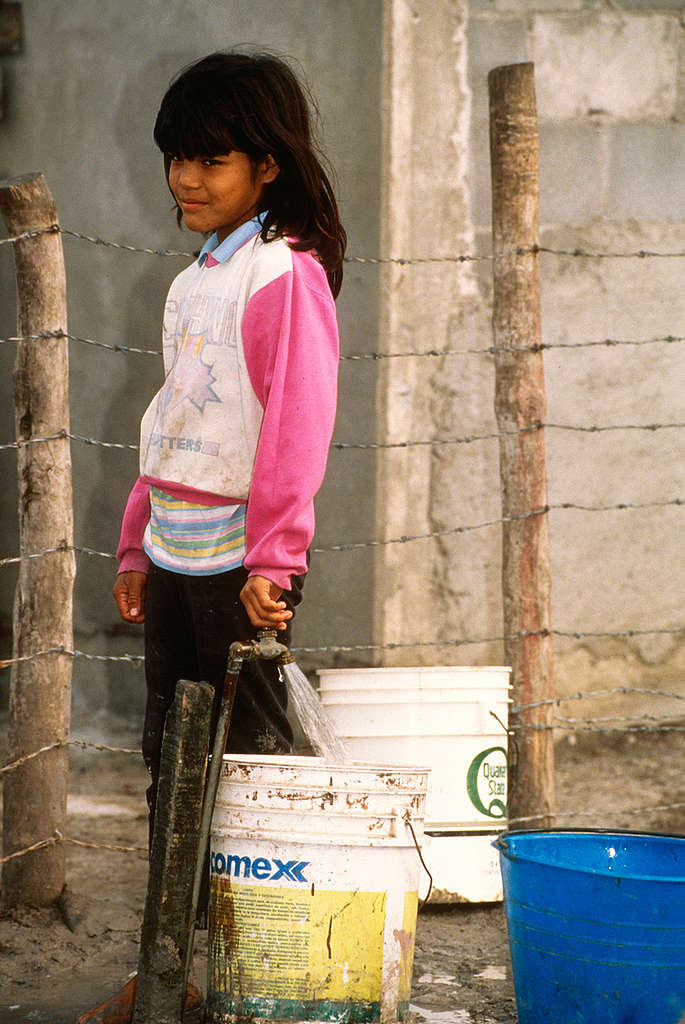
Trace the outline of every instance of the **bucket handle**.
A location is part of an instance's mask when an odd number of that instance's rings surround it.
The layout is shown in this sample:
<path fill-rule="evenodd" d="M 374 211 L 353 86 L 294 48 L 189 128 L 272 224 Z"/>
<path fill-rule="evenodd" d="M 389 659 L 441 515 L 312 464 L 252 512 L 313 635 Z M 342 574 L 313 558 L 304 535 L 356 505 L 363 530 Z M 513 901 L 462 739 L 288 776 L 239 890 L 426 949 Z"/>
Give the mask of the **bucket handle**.
<path fill-rule="evenodd" d="M 488 714 L 498 723 L 505 733 L 508 739 L 510 747 L 513 747 L 515 757 L 512 764 L 507 754 L 507 773 L 508 787 L 507 804 L 516 789 L 517 771 L 520 760 L 520 749 L 517 740 L 515 731 L 505 725 L 499 717 L 494 711 L 490 710 Z"/>
<path fill-rule="evenodd" d="M 506 855 L 509 851 L 509 845 L 507 839 L 502 836 L 503 835 L 498 835 L 496 839 L 492 841 L 492 846 L 500 851 Z"/>
<path fill-rule="evenodd" d="M 432 874 L 426 864 L 411 821 L 411 815 L 409 809 L 405 809 L 402 817 L 406 827 L 409 829 L 421 864 L 428 877 L 429 883 L 428 890 L 426 896 L 418 902 L 421 909 L 424 907 L 428 901 L 432 892 L 433 882 Z"/>

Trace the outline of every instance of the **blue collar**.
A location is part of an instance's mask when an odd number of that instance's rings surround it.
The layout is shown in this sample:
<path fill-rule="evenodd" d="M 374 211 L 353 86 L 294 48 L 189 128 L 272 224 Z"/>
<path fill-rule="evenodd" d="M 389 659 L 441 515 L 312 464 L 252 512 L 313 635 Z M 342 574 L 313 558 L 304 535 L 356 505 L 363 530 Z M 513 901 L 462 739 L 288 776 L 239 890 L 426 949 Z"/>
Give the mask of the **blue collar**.
<path fill-rule="evenodd" d="M 201 249 L 198 259 L 199 266 L 204 266 L 207 256 L 210 252 L 213 258 L 220 263 L 224 263 L 244 244 L 256 235 L 261 229 L 265 214 L 264 212 L 251 220 L 244 223 L 226 237 L 223 242 L 219 243 L 216 231 L 209 237 Z"/>

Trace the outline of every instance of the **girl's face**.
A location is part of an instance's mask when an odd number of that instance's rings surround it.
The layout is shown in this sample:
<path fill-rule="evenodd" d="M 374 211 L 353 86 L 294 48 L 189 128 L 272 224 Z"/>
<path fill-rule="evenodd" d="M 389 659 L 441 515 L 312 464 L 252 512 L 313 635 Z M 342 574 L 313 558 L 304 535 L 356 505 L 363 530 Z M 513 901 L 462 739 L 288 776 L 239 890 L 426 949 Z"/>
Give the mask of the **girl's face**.
<path fill-rule="evenodd" d="M 250 220 L 259 212 L 261 196 L 265 186 L 277 177 L 279 170 L 271 155 L 255 165 L 244 152 L 232 151 L 227 154 L 203 158 L 186 159 L 182 157 L 172 157 L 168 175 L 169 187 L 182 213 L 188 230 L 206 233 L 216 231 L 220 242 L 241 225 Z"/>

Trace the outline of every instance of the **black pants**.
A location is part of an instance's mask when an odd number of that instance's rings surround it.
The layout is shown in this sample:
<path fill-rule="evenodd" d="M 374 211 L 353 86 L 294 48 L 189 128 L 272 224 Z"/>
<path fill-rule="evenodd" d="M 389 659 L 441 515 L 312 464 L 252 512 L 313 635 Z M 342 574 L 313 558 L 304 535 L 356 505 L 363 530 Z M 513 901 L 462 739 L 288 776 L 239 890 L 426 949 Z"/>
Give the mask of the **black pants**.
<path fill-rule="evenodd" d="M 230 644 L 237 640 L 246 641 L 256 636 L 257 629 L 252 626 L 239 596 L 248 572 L 242 568 L 211 576 L 191 576 L 173 573 L 152 565 L 147 579 L 145 634 L 145 663 L 147 702 L 142 742 L 142 753 L 152 779 L 147 795 L 150 818 L 150 837 L 153 827 L 165 716 L 173 700 L 178 679 L 209 682 L 215 689 L 211 747 L 217 722 Z M 231 753 L 289 753 L 294 735 L 286 716 L 287 691 L 274 661 L 255 660 L 243 662 L 236 693 L 227 746 Z M 281 595 L 292 611 L 300 601 L 304 577 L 292 577 L 292 590 Z M 278 633 L 279 642 L 289 643 L 290 629 Z"/>

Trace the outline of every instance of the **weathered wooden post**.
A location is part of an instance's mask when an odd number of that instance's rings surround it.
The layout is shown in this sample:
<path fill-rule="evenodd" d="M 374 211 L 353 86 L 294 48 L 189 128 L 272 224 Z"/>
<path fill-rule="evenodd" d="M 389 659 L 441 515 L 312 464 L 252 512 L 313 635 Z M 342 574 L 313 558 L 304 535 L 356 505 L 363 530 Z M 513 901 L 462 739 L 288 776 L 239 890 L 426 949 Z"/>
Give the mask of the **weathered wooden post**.
<path fill-rule="evenodd" d="M 187 946 L 192 930 L 193 881 L 200 843 L 200 829 L 210 735 L 210 723 L 214 692 L 210 684 L 181 681 L 177 684 L 175 699 L 166 716 L 150 863 L 149 881 L 142 928 L 133 1024 L 181 1024 L 183 1011 Z"/>
<path fill-rule="evenodd" d="M 8 762 L 13 762 L 47 745 L 62 744 L 20 764 L 4 777 L 3 850 L 5 857 L 63 833 L 66 812 L 73 634 L 73 587 L 74 573 L 72 488 L 69 438 L 68 355 L 65 271 L 60 233 L 56 231 L 24 237 L 13 244 L 17 284 L 17 349 L 14 373 L 15 424 L 18 447 L 18 497 L 20 565 L 15 595 Z M 64 886 L 64 847 L 59 841 L 6 861 L 3 866 L 3 901 L 5 908 L 23 904 L 46 906 L 57 900 Z M 58 219 L 53 197 L 40 173 L 0 182 L 0 209 L 11 237 L 56 226 Z M 34 559 L 28 556 L 55 549 Z"/>
<path fill-rule="evenodd" d="M 553 668 L 550 629 L 550 573 L 544 428 L 546 403 L 541 343 L 538 231 L 538 137 L 533 64 L 526 63 L 495 68 L 489 74 L 494 296 L 493 325 L 495 352 L 495 409 L 500 436 L 500 466 L 503 518 L 503 588 L 505 655 L 513 670 L 513 698 L 515 707 L 553 699 Z M 551 702 L 512 715 L 513 741 L 510 761 L 519 761 L 511 782 L 508 815 L 510 820 L 535 818 L 525 823 L 530 827 L 552 824 L 554 812 L 554 761 Z"/>

